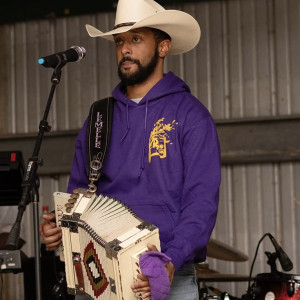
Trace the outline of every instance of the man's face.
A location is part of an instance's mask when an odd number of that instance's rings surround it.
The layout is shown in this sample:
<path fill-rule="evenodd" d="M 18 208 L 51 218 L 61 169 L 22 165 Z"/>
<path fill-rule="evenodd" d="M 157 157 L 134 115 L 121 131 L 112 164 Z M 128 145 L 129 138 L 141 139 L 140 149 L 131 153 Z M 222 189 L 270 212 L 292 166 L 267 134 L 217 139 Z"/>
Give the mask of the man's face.
<path fill-rule="evenodd" d="M 158 56 L 159 58 L 156 42 L 154 36 L 151 30 L 144 28 L 138 28 L 138 29 L 115 35 L 114 37 L 116 45 L 116 53 L 118 68 L 118 74 L 122 82 L 126 85 L 135 85 L 144 82 L 154 71 L 158 61 Z"/>

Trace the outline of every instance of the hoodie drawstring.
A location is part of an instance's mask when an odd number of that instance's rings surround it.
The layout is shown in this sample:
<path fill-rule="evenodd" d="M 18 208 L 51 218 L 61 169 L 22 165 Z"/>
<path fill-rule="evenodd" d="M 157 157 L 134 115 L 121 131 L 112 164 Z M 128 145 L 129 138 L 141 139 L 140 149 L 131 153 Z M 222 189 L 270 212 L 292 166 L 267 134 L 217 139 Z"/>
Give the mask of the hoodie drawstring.
<path fill-rule="evenodd" d="M 139 177 L 141 177 L 142 174 L 145 168 L 145 151 L 147 135 L 147 128 L 148 110 L 148 98 L 146 101 L 145 113 L 144 126 L 144 138 L 142 150 L 141 160 L 140 173 Z"/>
<path fill-rule="evenodd" d="M 123 141 L 127 135 L 130 129 L 129 118 L 129 110 L 128 106 L 129 107 L 128 103 L 126 103 L 126 121 L 127 125 L 126 126 L 126 130 L 124 135 L 121 139 L 121 141 Z"/>
<path fill-rule="evenodd" d="M 147 132 L 147 127 L 148 109 L 148 98 L 146 101 L 145 109 L 144 128 L 143 146 L 142 149 L 140 165 L 140 172 L 139 176 L 140 178 L 145 168 L 145 154 L 146 150 Z M 127 102 L 126 104 L 126 130 L 121 140 L 122 141 L 124 140 L 129 132 L 130 128 L 129 117 L 129 106 Z"/>

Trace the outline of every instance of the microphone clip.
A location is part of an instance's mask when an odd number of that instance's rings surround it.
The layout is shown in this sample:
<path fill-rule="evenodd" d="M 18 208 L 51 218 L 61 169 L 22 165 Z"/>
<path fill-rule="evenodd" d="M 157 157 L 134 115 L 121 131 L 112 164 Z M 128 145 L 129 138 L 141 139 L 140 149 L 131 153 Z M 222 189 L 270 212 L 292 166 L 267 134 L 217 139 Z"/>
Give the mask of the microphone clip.
<path fill-rule="evenodd" d="M 276 252 L 271 253 L 271 252 L 266 251 L 265 253 L 268 259 L 267 262 L 268 266 L 269 264 L 271 268 L 271 274 L 275 274 L 274 275 L 279 273 L 277 269 L 276 262 L 276 261 L 278 258 L 278 256 Z"/>
<path fill-rule="evenodd" d="M 53 71 L 52 77 L 51 78 L 51 82 L 55 84 L 59 84 L 60 82 L 62 72 L 61 69 L 65 66 L 67 62 L 61 55 L 57 54 L 56 56 L 57 56 L 59 62 L 58 63 L 55 67 Z"/>

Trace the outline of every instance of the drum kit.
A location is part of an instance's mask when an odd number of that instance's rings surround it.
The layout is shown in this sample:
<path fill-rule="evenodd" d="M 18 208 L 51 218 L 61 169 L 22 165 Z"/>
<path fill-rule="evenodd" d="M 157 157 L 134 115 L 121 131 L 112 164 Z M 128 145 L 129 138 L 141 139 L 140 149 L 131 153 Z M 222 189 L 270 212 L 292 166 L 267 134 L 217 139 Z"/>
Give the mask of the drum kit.
<path fill-rule="evenodd" d="M 245 275 L 229 274 L 223 274 L 215 270 L 209 268 L 209 264 L 207 261 L 196 264 L 196 268 L 199 291 L 199 300 L 300 300 L 300 275 L 295 275 L 284 273 L 277 271 L 275 261 L 279 257 L 274 253 L 265 252 L 268 257 L 268 263 L 271 267 L 271 272 L 259 274 L 253 277 Z M 207 246 L 207 255 L 208 257 L 222 260 L 236 262 L 244 262 L 248 260 L 248 256 L 236 249 L 221 242 L 211 238 Z M 248 292 L 240 297 L 235 297 L 226 292 L 223 292 L 207 284 L 211 282 L 243 282 L 241 281 L 248 282 Z"/>

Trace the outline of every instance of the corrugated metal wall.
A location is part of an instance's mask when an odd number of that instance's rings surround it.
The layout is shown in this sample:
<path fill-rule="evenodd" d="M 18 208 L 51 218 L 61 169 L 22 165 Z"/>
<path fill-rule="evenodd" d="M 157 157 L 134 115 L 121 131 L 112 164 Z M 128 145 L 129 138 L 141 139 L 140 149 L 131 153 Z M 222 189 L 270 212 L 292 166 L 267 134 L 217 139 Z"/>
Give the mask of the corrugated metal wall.
<path fill-rule="evenodd" d="M 226 119 L 282 117 L 300 115 L 299 91 L 300 65 L 298 61 L 300 46 L 300 0 L 220 0 L 186 4 L 176 7 L 192 14 L 201 23 L 202 37 L 199 45 L 189 53 L 167 59 L 165 69 L 172 70 L 186 80 L 192 91 L 208 108 L 216 121 Z M 105 30 L 113 27 L 114 15 L 101 13 L 67 18 L 26 22 L 1 26 L 0 53 L 0 134 L 8 134 L 37 132 L 39 122 L 42 117 L 50 89 L 52 70 L 38 66 L 37 58 L 78 45 L 84 46 L 88 53 L 82 62 L 70 64 L 64 68 L 61 82 L 57 89 L 49 118 L 53 130 L 79 129 L 93 100 L 108 96 L 112 88 L 118 81 L 115 64 L 114 45 L 101 39 L 91 39 L 85 31 L 84 24 L 89 23 Z M 240 263 L 209 259 L 210 267 L 223 273 L 248 275 L 257 243 L 264 233 L 269 232 L 273 234 L 294 262 L 293 274 L 300 273 L 299 262 L 300 222 L 297 217 L 300 210 L 300 164 L 295 162 L 273 163 L 223 166 L 220 207 L 217 223 L 213 237 L 240 250 L 249 256 L 249 261 Z M 54 178 L 41 177 L 41 204 L 49 204 L 52 209 L 52 192 L 58 190 L 65 191 L 68 175 Z M 22 286 L 22 276 L 10 274 L 5 276 L 4 299 L 22 299 L 22 289 L 15 289 L 15 282 Z M 260 248 L 253 274 L 269 272 L 264 251 L 274 251 L 269 241 L 265 241 Z M 212 285 L 240 297 L 247 287 L 247 282 L 212 283 Z M 28 229 L 32 227 L 30 208 L 29 206 L 24 221 L 27 243 L 25 250 L 28 255 L 33 255 L 33 239 Z"/>

